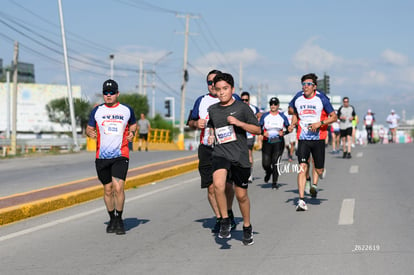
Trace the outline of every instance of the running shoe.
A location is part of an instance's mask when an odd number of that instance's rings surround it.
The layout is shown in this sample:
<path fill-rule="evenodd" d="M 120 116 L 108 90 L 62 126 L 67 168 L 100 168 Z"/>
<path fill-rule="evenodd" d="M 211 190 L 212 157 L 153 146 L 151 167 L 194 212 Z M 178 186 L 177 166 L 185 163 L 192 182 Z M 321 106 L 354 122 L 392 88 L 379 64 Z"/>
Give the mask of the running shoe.
<path fill-rule="evenodd" d="M 319 177 L 320 179 L 324 179 L 326 176 L 326 168 L 324 168 L 323 172 Z"/>
<path fill-rule="evenodd" d="M 266 172 L 264 180 L 266 184 L 267 183 L 268 183 L 269 180 L 271 176 L 271 173 L 267 172 Z"/>
<path fill-rule="evenodd" d="M 352 153 L 348 152 L 346 157 L 349 159 L 351 158 L 351 154 Z"/>
<path fill-rule="evenodd" d="M 233 212 L 231 211 L 232 212 L 228 212 L 231 223 L 231 230 L 234 230 L 236 228 L 237 224 L 236 224 Z"/>
<path fill-rule="evenodd" d="M 343 158 L 345 159 L 347 156 L 347 152 L 343 152 Z"/>
<path fill-rule="evenodd" d="M 219 232 L 218 237 L 222 239 L 225 238 L 230 238 L 231 236 L 231 232 L 230 234 L 231 228 L 231 223 L 230 218 L 223 218 L 221 221 L 220 231 Z"/>
<path fill-rule="evenodd" d="M 317 197 L 318 189 L 317 185 L 313 184 L 312 184 L 310 189 L 310 193 L 312 198 L 316 198 Z"/>
<path fill-rule="evenodd" d="M 299 200 L 296 207 L 296 211 L 307 211 L 308 209 L 308 208 L 304 200 L 300 199 Z"/>
<path fill-rule="evenodd" d="M 219 233 L 220 230 L 221 218 L 216 218 L 216 222 L 214 226 L 211 230 L 212 233 Z"/>
<path fill-rule="evenodd" d="M 243 239 L 242 241 L 244 245 L 250 245 L 254 244 L 252 228 L 251 224 L 250 226 L 246 227 L 243 226 Z"/>
<path fill-rule="evenodd" d="M 107 233 L 115 233 L 115 219 L 111 219 L 108 223 L 106 230 Z"/>
<path fill-rule="evenodd" d="M 272 191 L 274 189 L 278 189 L 279 187 L 277 183 L 272 183 Z"/>
<path fill-rule="evenodd" d="M 306 178 L 305 186 L 305 190 L 304 190 L 307 195 L 308 195 L 310 194 L 310 190 L 311 180 L 309 177 L 307 180 Z"/>
<path fill-rule="evenodd" d="M 116 222 L 115 228 L 115 232 L 117 235 L 121 235 L 125 234 L 125 230 L 123 221 L 122 219 L 117 217 Z"/>

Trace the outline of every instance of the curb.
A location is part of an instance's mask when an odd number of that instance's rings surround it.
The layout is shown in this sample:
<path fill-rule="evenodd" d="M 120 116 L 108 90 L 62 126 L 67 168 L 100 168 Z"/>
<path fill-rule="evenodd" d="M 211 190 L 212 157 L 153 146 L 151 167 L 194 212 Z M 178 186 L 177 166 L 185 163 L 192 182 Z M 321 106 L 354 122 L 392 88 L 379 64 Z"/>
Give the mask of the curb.
<path fill-rule="evenodd" d="M 84 202 L 103 197 L 103 189 L 101 183 L 99 185 L 59 195 L 45 199 L 37 200 L 32 202 L 5 208 L 0 210 L 0 226 L 38 215 L 64 208 Z M 198 168 L 198 160 L 178 165 L 172 167 L 166 168 L 132 177 L 127 179 L 125 185 L 125 190 L 149 184 L 155 181 L 169 178 L 192 171 Z"/>

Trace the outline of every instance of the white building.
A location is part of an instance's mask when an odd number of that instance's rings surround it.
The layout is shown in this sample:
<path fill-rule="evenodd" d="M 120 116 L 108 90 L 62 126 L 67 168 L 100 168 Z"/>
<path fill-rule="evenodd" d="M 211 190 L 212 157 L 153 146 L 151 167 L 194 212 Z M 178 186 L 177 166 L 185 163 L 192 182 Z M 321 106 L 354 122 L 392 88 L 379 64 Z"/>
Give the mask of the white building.
<path fill-rule="evenodd" d="M 47 113 L 46 106 L 51 100 L 68 97 L 67 86 L 63 85 L 59 85 L 24 83 L 19 83 L 17 87 L 17 133 L 46 133 L 69 132 L 72 130 L 70 125 L 63 125 L 56 123 L 50 121 Z M 13 89 L 13 84 L 11 83 L 9 88 L 7 83 L 0 83 L 0 96 L 3 100 L 0 103 L 0 132 L 6 132 L 9 127 L 11 128 L 12 101 L 11 97 Z M 72 86 L 72 94 L 73 98 L 81 98 L 81 90 L 80 86 Z M 76 130 L 80 131 L 80 127 Z"/>

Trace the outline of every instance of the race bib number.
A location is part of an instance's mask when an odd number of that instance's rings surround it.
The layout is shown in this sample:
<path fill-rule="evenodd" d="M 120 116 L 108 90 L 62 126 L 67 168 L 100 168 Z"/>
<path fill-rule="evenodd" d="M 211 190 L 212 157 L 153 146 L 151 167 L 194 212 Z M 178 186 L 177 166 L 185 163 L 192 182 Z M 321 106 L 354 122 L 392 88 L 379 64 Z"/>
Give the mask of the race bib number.
<path fill-rule="evenodd" d="M 234 129 L 235 128 L 231 125 L 227 126 L 225 126 L 220 128 L 216 128 L 215 130 L 217 141 L 220 144 L 236 141 L 237 139 Z"/>
<path fill-rule="evenodd" d="M 122 123 L 120 122 L 103 122 L 103 126 L 104 134 L 107 135 L 121 135 L 123 134 L 123 130 Z"/>
<path fill-rule="evenodd" d="M 248 132 L 246 132 L 247 134 L 246 133 L 247 139 L 251 139 L 254 138 L 254 135 Z"/>

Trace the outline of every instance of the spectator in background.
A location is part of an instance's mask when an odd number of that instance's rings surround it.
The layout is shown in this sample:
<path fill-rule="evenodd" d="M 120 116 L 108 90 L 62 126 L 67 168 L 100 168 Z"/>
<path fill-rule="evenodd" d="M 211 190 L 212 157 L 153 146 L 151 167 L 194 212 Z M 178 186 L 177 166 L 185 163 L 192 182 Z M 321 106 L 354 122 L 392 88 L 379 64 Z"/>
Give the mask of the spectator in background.
<path fill-rule="evenodd" d="M 139 145 L 138 150 L 141 151 L 141 147 L 144 140 L 145 143 L 145 151 L 148 151 L 148 134 L 151 129 L 150 122 L 145 118 L 145 114 L 141 112 L 140 116 L 140 120 L 138 120 L 138 124 L 139 140 Z"/>
<path fill-rule="evenodd" d="M 368 145 L 373 143 L 372 133 L 375 120 L 374 114 L 372 113 L 371 109 L 368 109 L 367 113 L 364 117 L 364 125 L 367 132 Z"/>
<path fill-rule="evenodd" d="M 396 114 L 394 109 L 392 109 L 390 114 L 388 115 L 387 120 L 386 120 L 389 125 L 389 127 L 391 134 L 391 142 L 395 143 L 396 141 L 396 132 L 400 118 L 398 114 Z"/>

